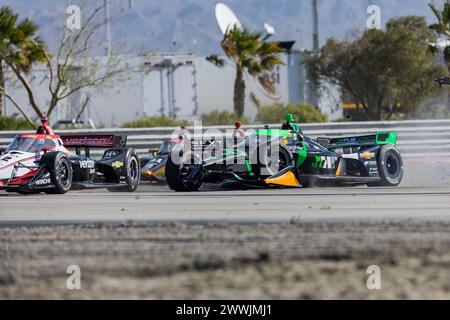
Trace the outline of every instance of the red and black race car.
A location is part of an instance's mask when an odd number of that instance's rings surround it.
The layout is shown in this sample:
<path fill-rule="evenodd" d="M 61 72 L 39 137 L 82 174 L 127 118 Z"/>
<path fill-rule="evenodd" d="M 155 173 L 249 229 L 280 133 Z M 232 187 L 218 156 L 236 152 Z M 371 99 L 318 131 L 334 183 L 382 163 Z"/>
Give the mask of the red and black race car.
<path fill-rule="evenodd" d="M 119 191 L 132 192 L 137 189 L 140 179 L 140 163 L 134 149 L 126 147 L 126 137 L 110 135 L 74 135 L 62 136 L 56 135 L 44 125 L 45 131 L 41 125 L 36 134 L 18 134 L 0 156 L 0 190 L 25 194 L 44 192 L 48 194 L 63 194 L 72 189 L 106 188 L 110 191 Z M 100 160 L 94 160 L 89 157 L 91 148 L 99 148 L 106 149 Z M 84 155 L 80 154 L 84 149 Z"/>

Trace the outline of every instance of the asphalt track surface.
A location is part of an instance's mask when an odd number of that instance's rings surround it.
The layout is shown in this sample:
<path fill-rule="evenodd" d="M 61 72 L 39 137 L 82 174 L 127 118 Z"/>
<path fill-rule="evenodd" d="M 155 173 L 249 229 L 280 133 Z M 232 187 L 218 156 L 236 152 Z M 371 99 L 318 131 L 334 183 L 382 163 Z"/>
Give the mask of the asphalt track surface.
<path fill-rule="evenodd" d="M 109 223 L 127 223 L 131 222 L 148 223 L 180 222 L 189 223 L 283 223 L 295 221 L 319 222 L 328 221 L 386 221 L 411 219 L 415 220 L 450 221 L 450 163 L 423 163 L 419 161 L 408 161 L 405 166 L 405 177 L 401 186 L 396 188 L 370 188 L 366 187 L 287 189 L 235 191 L 209 190 L 195 193 L 176 193 L 163 186 L 144 184 L 134 193 L 111 193 L 105 190 L 72 191 L 64 195 L 21 195 L 0 193 L 0 226 L 25 226 L 46 224 Z"/>

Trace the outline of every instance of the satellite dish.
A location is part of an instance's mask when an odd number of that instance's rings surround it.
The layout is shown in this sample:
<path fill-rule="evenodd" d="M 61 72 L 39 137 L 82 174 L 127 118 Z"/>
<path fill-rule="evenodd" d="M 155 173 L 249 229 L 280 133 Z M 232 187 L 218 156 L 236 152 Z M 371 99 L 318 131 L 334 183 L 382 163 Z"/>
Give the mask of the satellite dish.
<path fill-rule="evenodd" d="M 264 23 L 264 26 L 265 34 L 263 38 L 263 41 L 267 40 L 269 38 L 275 34 L 275 30 L 273 26 L 272 26 L 268 23 Z"/>
<path fill-rule="evenodd" d="M 275 30 L 273 26 L 272 26 L 268 23 L 264 23 L 264 28 L 266 33 L 271 36 L 275 34 Z"/>
<path fill-rule="evenodd" d="M 449 40 L 445 38 L 440 38 L 435 42 L 428 42 L 429 45 L 438 49 L 445 49 L 445 48 L 450 46 L 450 40 Z"/>
<path fill-rule="evenodd" d="M 242 28 L 242 26 L 240 22 L 234 13 L 229 7 L 222 3 L 217 3 L 215 9 L 215 13 L 217 22 L 222 33 L 225 34 L 227 31 L 235 26 Z"/>

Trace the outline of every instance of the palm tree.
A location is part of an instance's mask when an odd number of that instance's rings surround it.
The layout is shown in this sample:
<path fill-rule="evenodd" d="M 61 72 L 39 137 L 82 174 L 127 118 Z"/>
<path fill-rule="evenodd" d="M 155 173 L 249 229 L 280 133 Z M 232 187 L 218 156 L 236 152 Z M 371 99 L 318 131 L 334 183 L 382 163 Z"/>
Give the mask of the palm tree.
<path fill-rule="evenodd" d="M 443 38 L 450 41 L 450 1 L 446 0 L 442 13 L 433 2 L 429 2 L 429 6 L 433 12 L 438 21 L 438 22 L 430 25 L 429 28 L 434 31 L 434 32 L 438 38 Z M 430 50 L 435 54 L 443 49 L 443 54 L 446 65 L 449 73 L 450 73 L 450 47 L 445 44 L 446 41 L 443 42 L 444 46 L 440 48 L 438 44 L 439 39 L 434 46 L 430 45 Z M 450 104 L 450 91 L 447 94 L 447 104 Z"/>
<path fill-rule="evenodd" d="M 221 42 L 221 46 L 225 54 L 233 63 L 236 69 L 236 73 L 234 87 L 234 110 L 237 116 L 241 117 L 244 113 L 246 84 L 245 83 L 245 73 L 257 78 L 266 90 L 270 91 L 274 90 L 273 86 L 266 75 L 272 72 L 275 66 L 283 63 L 279 55 L 283 50 L 276 42 L 266 42 L 261 39 L 264 34 L 257 32 L 251 32 L 236 25 L 226 32 Z M 225 61 L 216 55 L 212 55 L 206 59 L 219 67 L 224 67 Z"/>
<path fill-rule="evenodd" d="M 430 2 L 429 5 L 434 14 L 438 21 L 438 22 L 430 25 L 429 28 L 434 31 L 438 38 L 444 37 L 450 40 L 450 1 L 448 0 L 444 3 L 444 7 L 442 12 L 438 9 L 434 3 Z M 444 55 L 444 59 L 447 65 L 448 69 L 450 73 L 450 47 L 446 45 L 443 49 Z M 431 48 L 435 53 L 438 48 L 437 46 Z"/>
<path fill-rule="evenodd" d="M 42 40 L 36 34 L 39 27 L 28 19 L 25 19 L 19 22 L 18 17 L 9 7 L 4 6 L 0 8 L 0 115 L 3 109 L 3 96 L 9 97 L 5 91 L 5 77 L 3 68 L 5 63 L 7 65 L 17 73 L 17 71 L 21 73 L 29 73 L 34 62 L 46 62 L 46 57 L 45 46 Z M 42 112 L 38 106 L 31 104 L 38 116 L 42 116 Z M 23 114 L 23 110 L 20 110 L 19 106 L 15 104 Z"/>

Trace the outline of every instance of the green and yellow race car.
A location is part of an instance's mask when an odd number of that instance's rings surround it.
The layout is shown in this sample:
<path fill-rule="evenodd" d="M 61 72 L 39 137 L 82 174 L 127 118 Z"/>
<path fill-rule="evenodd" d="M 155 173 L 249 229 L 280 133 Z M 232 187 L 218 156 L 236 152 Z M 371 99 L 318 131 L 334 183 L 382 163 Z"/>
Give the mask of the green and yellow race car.
<path fill-rule="evenodd" d="M 212 139 L 191 141 L 191 151 L 174 150 L 166 162 L 166 180 L 171 189 L 178 191 L 197 191 L 205 183 L 218 183 L 224 186 L 238 189 L 242 188 L 299 187 L 343 185 L 398 186 L 402 179 L 404 170 L 402 158 L 396 146 L 397 132 L 377 132 L 373 134 L 349 137 L 327 138 L 312 139 L 304 135 L 301 129 L 295 122 L 292 115 L 287 115 L 286 121 L 279 130 L 266 128 L 247 133 L 245 137 L 217 140 Z"/>

